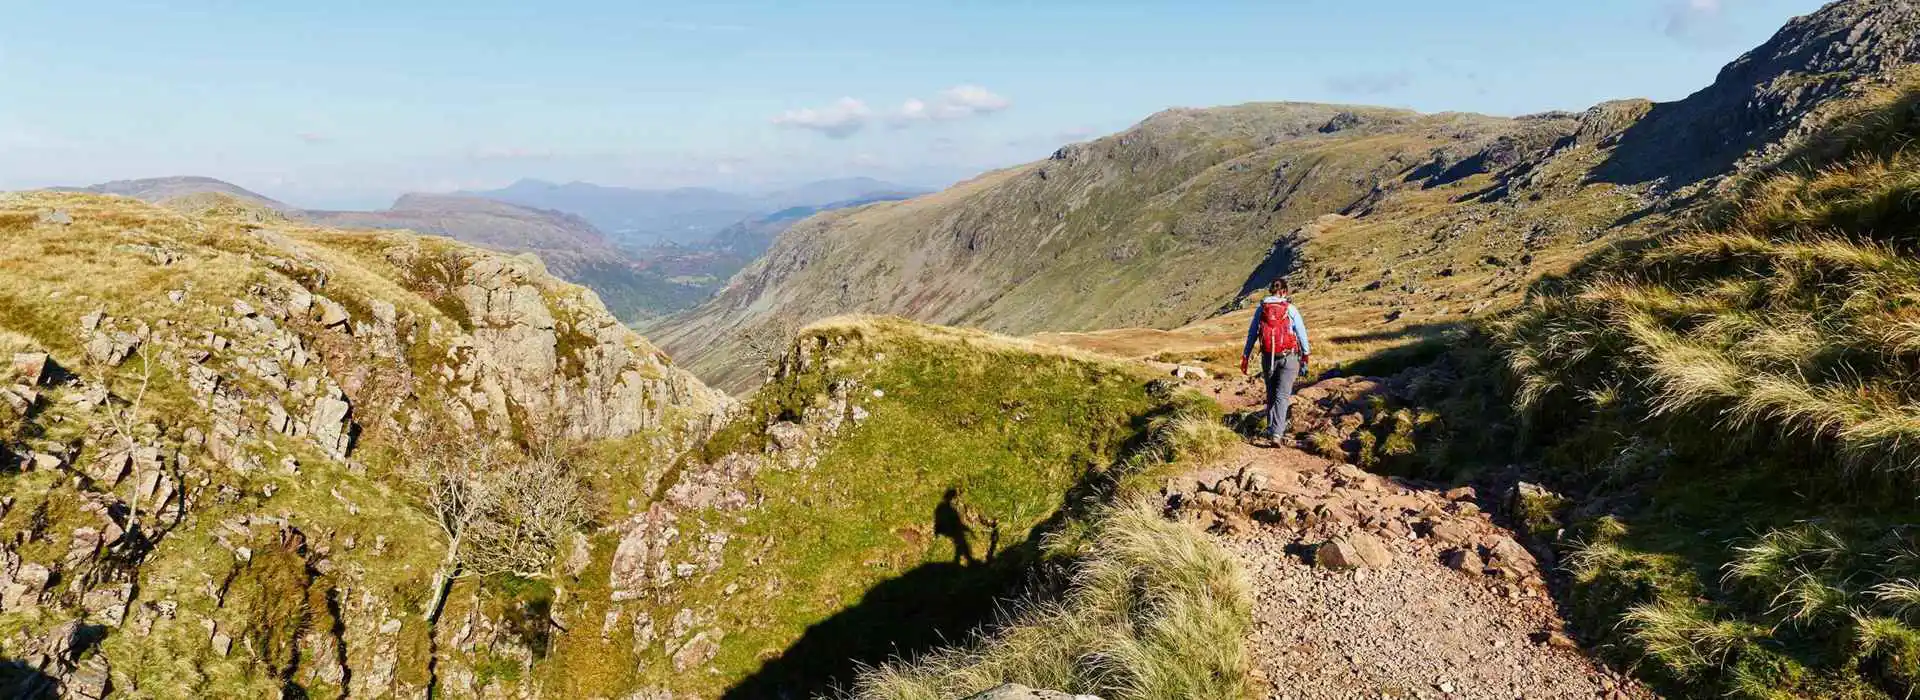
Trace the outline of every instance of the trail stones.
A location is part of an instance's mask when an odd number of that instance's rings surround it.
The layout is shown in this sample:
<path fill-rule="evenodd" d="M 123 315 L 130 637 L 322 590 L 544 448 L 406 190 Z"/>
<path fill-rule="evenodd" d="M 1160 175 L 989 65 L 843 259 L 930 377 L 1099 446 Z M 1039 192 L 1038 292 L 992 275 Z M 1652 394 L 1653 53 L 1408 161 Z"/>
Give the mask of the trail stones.
<path fill-rule="evenodd" d="M 1510 537 L 1500 536 L 1493 539 L 1487 548 L 1489 566 L 1514 578 L 1526 577 L 1538 573 L 1538 565 L 1534 557 L 1526 548 Z"/>
<path fill-rule="evenodd" d="M 1315 566 L 1339 570 L 1375 568 L 1384 568 L 1392 563 L 1392 555 L 1378 539 L 1365 533 L 1357 533 L 1336 538 L 1319 546 L 1314 553 Z"/>
<path fill-rule="evenodd" d="M 1482 573 L 1486 567 L 1484 562 L 1477 552 L 1470 548 L 1456 548 L 1446 551 L 1441 557 L 1442 563 L 1450 568 L 1463 573 L 1478 575 Z"/>
<path fill-rule="evenodd" d="M 1441 544 L 1457 546 L 1464 545 L 1472 541 L 1474 537 L 1470 528 L 1458 521 L 1447 519 L 1428 519 L 1425 529 L 1428 535 Z"/>
<path fill-rule="evenodd" d="M 1204 381 L 1210 379 L 1211 375 L 1204 369 L 1196 366 L 1188 365 L 1179 365 L 1174 368 L 1173 374 L 1176 378 L 1184 380 Z"/>

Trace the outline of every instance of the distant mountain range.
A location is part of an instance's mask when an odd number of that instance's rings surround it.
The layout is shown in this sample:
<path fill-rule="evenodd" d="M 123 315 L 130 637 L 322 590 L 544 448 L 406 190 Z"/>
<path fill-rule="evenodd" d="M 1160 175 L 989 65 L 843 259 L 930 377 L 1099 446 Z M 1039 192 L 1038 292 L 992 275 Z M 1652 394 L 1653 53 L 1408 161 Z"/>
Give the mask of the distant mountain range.
<path fill-rule="evenodd" d="M 910 197 L 916 190 L 866 178 L 826 180 L 763 195 L 747 195 L 708 189 L 643 190 L 578 183 L 559 185 L 526 179 L 500 190 L 449 194 L 410 193 L 400 196 L 390 208 L 374 211 L 303 210 L 218 179 L 193 175 L 106 182 L 91 186 L 50 189 L 125 196 L 163 204 L 198 203 L 210 196 L 224 197 L 292 219 L 338 228 L 401 229 L 447 237 L 501 251 L 537 254 L 556 276 L 593 289 L 619 318 L 631 323 L 690 308 L 708 298 L 738 271 L 762 254 L 784 229 L 812 213 Z M 626 230 L 626 236 L 608 235 L 609 230 Z M 610 229 L 608 221 L 627 228 Z"/>
<path fill-rule="evenodd" d="M 292 207 L 273 199 L 218 179 L 195 176 L 164 177 L 113 181 L 84 187 L 57 187 L 48 189 L 55 191 L 66 191 L 125 196 L 152 202 L 160 202 L 193 195 L 216 193 L 228 195 L 245 202 L 276 211 L 291 211 Z"/>
<path fill-rule="evenodd" d="M 926 191 L 868 178 L 845 178 L 819 181 L 784 190 L 757 195 L 729 192 L 707 188 L 686 188 L 659 190 L 612 187 L 580 182 L 561 184 L 528 179 L 497 190 L 465 191 L 457 194 L 576 214 L 608 234 L 615 243 L 634 248 L 668 245 L 698 246 L 709 240 L 719 231 L 736 223 L 795 207 L 819 208 L 832 202 L 906 198 Z"/>

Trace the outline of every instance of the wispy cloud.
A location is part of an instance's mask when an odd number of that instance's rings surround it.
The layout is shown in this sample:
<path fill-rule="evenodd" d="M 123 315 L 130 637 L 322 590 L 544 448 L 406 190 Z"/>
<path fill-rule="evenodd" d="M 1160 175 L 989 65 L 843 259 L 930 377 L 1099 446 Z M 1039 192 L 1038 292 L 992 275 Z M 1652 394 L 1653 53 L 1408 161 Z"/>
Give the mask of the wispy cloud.
<path fill-rule="evenodd" d="M 1358 73 L 1335 76 L 1327 79 L 1325 85 L 1327 89 L 1337 94 L 1360 96 L 1375 96 L 1396 92 L 1412 84 L 1412 74 L 1404 70 L 1388 72 Z"/>
<path fill-rule="evenodd" d="M 328 143 L 332 141 L 331 137 L 327 135 L 315 132 L 303 132 L 295 134 L 295 137 L 302 142 L 311 145 L 318 145 Z"/>
<path fill-rule="evenodd" d="M 832 105 L 818 108 L 804 108 L 791 110 L 772 119 L 774 125 L 815 131 L 830 138 L 841 139 L 846 138 L 864 129 L 873 118 L 873 111 L 863 101 L 850 97 L 845 97 Z"/>
<path fill-rule="evenodd" d="M 879 114 L 861 100 L 847 96 L 829 106 L 791 110 L 775 117 L 771 122 L 778 126 L 811 130 L 831 138 L 842 139 L 852 136 L 875 122 L 883 121 L 896 128 L 906 128 L 925 123 L 953 121 L 988 115 L 1009 109 L 1012 105 L 1011 100 L 978 85 L 964 84 L 945 89 L 929 101 L 916 98 L 905 100 L 898 108 Z"/>
<path fill-rule="evenodd" d="M 483 146 L 472 149 L 469 155 L 473 160 L 490 161 L 511 161 L 550 160 L 555 158 L 557 154 L 550 149 L 501 146 Z"/>
<path fill-rule="evenodd" d="M 917 99 L 909 99 L 892 115 L 896 125 L 909 125 L 915 122 L 932 121 L 948 121 L 986 115 L 1006 110 L 1012 106 L 1011 100 L 977 85 L 966 84 L 953 87 L 943 91 L 930 102 Z"/>
<path fill-rule="evenodd" d="M 1685 41 L 1695 41 L 1714 38 L 1722 26 L 1728 0 L 1666 0 L 1663 9 L 1662 31 L 1669 37 Z"/>

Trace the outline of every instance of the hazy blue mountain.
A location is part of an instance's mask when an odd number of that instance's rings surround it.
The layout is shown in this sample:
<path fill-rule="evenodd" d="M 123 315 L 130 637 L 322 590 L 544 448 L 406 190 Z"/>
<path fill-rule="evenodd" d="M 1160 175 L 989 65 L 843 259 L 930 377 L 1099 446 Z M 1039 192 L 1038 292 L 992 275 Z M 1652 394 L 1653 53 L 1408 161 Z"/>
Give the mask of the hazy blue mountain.
<path fill-rule="evenodd" d="M 615 243 L 632 249 L 668 245 L 702 245 L 726 227 L 796 206 L 814 207 L 886 194 L 915 194 L 924 191 L 869 178 L 845 178 L 820 181 L 763 194 L 747 194 L 705 188 L 645 189 L 603 186 L 585 182 L 555 183 L 526 178 L 502 189 L 460 193 L 519 205 L 574 214 L 592 223 Z"/>

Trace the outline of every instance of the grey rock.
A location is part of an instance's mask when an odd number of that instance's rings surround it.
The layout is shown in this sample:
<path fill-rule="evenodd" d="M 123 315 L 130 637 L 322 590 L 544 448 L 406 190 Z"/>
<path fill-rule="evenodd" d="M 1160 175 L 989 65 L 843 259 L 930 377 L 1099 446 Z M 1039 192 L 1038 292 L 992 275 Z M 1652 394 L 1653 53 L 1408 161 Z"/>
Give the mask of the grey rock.
<path fill-rule="evenodd" d="M 30 387 L 38 387 L 48 378 L 51 368 L 51 361 L 49 355 L 44 352 L 17 353 L 12 357 L 11 368 L 14 380 Z"/>
<path fill-rule="evenodd" d="M 718 630 L 708 630 L 697 634 L 672 655 L 672 662 L 675 670 L 684 673 L 696 666 L 704 664 L 716 656 L 719 650 L 719 643 L 725 634 Z"/>
<path fill-rule="evenodd" d="M 1096 695 L 1078 695 L 1049 690 L 1039 690 L 1018 684 L 1008 683 L 971 696 L 966 700 L 1100 700 Z"/>
<path fill-rule="evenodd" d="M 337 460 L 345 460 L 352 448 L 352 425 L 350 421 L 351 404 L 343 399 L 323 397 L 316 400 L 307 423 L 308 437 L 329 456 Z"/>

